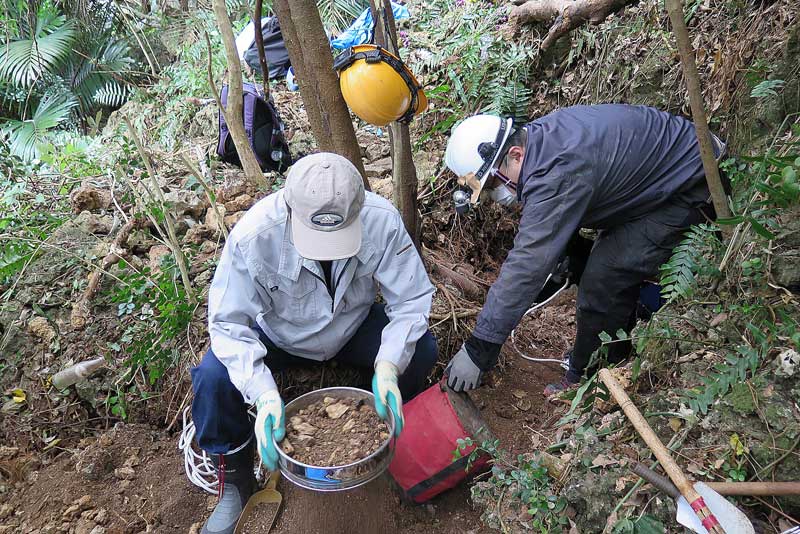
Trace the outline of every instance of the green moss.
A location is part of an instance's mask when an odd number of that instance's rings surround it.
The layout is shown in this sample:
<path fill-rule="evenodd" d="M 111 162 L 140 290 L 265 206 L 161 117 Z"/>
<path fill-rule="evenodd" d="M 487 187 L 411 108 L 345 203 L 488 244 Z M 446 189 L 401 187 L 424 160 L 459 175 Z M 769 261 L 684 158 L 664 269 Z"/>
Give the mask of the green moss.
<path fill-rule="evenodd" d="M 740 382 L 732 386 L 731 391 L 723 399 L 738 413 L 744 415 L 749 415 L 755 413 L 755 405 L 751 391 L 748 385 Z"/>

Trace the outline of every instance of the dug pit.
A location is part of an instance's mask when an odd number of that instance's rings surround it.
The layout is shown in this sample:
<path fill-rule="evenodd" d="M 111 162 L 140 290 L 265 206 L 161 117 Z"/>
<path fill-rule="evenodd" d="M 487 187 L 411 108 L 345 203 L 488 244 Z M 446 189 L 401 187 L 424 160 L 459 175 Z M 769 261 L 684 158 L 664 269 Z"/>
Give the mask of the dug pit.
<path fill-rule="evenodd" d="M 378 450 L 389 438 L 389 429 L 386 423 L 380 419 L 368 400 L 362 399 L 325 397 L 322 401 L 315 402 L 300 410 L 291 418 L 287 427 L 287 436 L 279 445 L 287 455 L 304 464 L 321 467 L 337 467 L 353 463 L 369 456 Z"/>

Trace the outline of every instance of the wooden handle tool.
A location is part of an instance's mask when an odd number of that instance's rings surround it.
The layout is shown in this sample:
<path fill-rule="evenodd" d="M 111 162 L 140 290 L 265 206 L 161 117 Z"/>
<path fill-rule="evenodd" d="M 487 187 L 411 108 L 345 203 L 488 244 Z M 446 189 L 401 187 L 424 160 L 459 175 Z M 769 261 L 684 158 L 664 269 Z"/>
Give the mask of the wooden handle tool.
<path fill-rule="evenodd" d="M 730 496 L 787 496 L 800 495 L 800 482 L 795 481 L 775 482 L 762 482 L 706 482 L 707 486 L 721 495 Z M 677 488 L 667 479 L 642 464 L 636 463 L 631 470 L 657 488 L 673 497 L 679 495 Z"/>
<path fill-rule="evenodd" d="M 726 534 L 724 530 L 717 519 L 707 506 L 702 497 L 696 490 L 677 464 L 670 455 L 668 450 L 653 431 L 642 415 L 608 369 L 602 369 L 598 372 L 600 378 L 644 441 L 651 450 L 679 491 L 686 499 L 708 532 L 714 534 Z"/>

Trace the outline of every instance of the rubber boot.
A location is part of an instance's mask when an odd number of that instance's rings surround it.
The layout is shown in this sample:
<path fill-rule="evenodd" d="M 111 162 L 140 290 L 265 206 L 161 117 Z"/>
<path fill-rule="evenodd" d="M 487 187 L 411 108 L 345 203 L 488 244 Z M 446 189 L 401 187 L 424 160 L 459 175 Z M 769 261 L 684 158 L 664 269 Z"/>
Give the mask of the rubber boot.
<path fill-rule="evenodd" d="M 255 440 L 252 436 L 249 441 L 234 451 L 223 455 L 212 455 L 212 461 L 217 471 L 219 486 L 218 494 L 219 498 L 218 503 L 201 530 L 201 534 L 232 534 L 243 509 L 256 487 L 256 482 L 254 472 L 254 444 Z"/>

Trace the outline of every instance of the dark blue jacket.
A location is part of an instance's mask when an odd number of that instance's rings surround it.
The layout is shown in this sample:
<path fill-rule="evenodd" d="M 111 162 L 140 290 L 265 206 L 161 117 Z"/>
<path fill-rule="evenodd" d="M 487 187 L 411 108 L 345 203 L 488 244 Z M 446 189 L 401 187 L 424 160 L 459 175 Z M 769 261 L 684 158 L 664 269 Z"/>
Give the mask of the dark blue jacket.
<path fill-rule="evenodd" d="M 519 180 L 518 193 L 522 206 L 520 226 L 514 245 L 489 292 L 473 333 L 479 339 L 499 344 L 504 342 L 543 287 L 547 276 L 561 258 L 571 236 L 581 227 L 600 229 L 610 228 L 637 219 L 656 209 L 671 196 L 705 179 L 693 122 L 649 107 L 610 104 L 571 107 L 554 112 L 526 125 L 528 140 Z"/>

